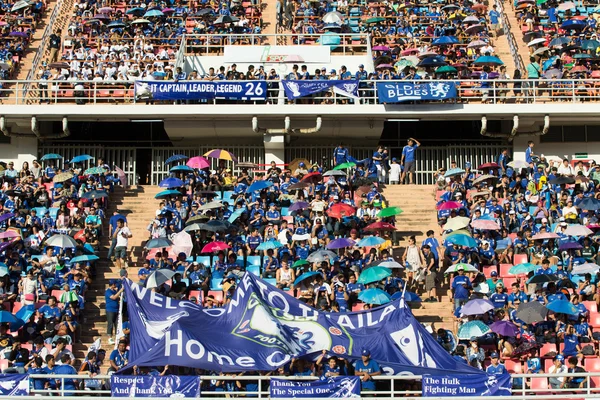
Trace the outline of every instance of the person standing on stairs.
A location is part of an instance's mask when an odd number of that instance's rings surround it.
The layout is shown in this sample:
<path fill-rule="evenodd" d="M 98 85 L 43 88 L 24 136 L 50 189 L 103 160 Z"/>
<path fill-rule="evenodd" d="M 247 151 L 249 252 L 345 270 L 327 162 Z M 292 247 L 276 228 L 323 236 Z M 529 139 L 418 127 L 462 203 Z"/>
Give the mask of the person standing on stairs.
<path fill-rule="evenodd" d="M 120 289 L 117 289 L 117 280 L 112 278 L 109 282 L 109 286 L 105 292 L 105 306 L 107 321 L 107 336 L 109 337 L 108 341 L 111 345 L 115 343 L 113 338 L 113 334 L 117 327 L 117 323 L 120 297 L 124 289 L 122 285 Z"/>
<path fill-rule="evenodd" d="M 59 52 L 61 47 L 61 38 L 62 32 L 60 28 L 59 27 L 49 38 L 49 46 L 50 50 L 49 63 L 53 63 L 57 61 Z"/>
<path fill-rule="evenodd" d="M 116 234 L 118 227 L 118 220 L 121 219 L 124 221 L 124 226 L 127 226 L 127 221 L 126 217 L 120 214 L 119 210 L 115 210 L 112 216 L 109 221 L 109 236 L 111 239 L 111 245 L 110 245 L 107 257 L 110 261 L 111 258 L 117 243 Z"/>
<path fill-rule="evenodd" d="M 415 170 L 415 152 L 417 148 L 421 146 L 420 142 L 415 139 L 410 137 L 407 144 L 402 151 L 401 164 L 404 168 L 401 178 L 401 184 L 404 184 L 405 179 L 407 174 L 408 174 L 410 184 L 413 184 L 414 180 Z"/>
<path fill-rule="evenodd" d="M 129 228 L 124 225 L 124 220 L 120 218 L 117 222 L 117 228 L 115 234 L 116 238 L 115 255 L 116 263 L 118 268 L 127 268 L 127 255 L 128 239 L 132 237 L 132 234 Z"/>

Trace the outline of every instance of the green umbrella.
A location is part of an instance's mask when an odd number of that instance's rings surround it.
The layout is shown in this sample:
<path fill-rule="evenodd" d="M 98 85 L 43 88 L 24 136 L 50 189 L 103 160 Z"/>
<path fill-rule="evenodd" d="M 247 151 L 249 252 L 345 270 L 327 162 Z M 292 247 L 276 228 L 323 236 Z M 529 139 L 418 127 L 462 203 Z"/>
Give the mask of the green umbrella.
<path fill-rule="evenodd" d="M 536 0 L 536 4 L 539 5 L 546 3 L 548 0 Z"/>
<path fill-rule="evenodd" d="M 470 321 L 464 324 L 459 328 L 458 333 L 458 338 L 462 340 L 468 340 L 473 337 L 480 337 L 491 331 L 490 327 L 481 321 L 476 320 L 474 321 Z"/>
<path fill-rule="evenodd" d="M 302 259 L 297 261 L 292 265 L 292 268 L 296 268 L 308 265 L 310 265 L 311 264 L 307 261 Z"/>
<path fill-rule="evenodd" d="M 381 17 L 374 17 L 366 20 L 366 23 L 369 24 L 373 24 L 380 23 L 385 21 L 385 18 Z"/>
<path fill-rule="evenodd" d="M 69 292 L 64 292 L 61 296 L 59 300 L 60 303 L 65 304 L 75 301 L 77 301 L 79 300 L 76 293 L 73 291 L 67 291 Z"/>
<path fill-rule="evenodd" d="M 414 62 L 408 59 L 401 59 L 403 60 L 399 60 L 395 65 L 395 69 L 396 67 L 399 71 L 402 70 L 407 67 L 411 67 L 415 66 Z"/>
<path fill-rule="evenodd" d="M 509 269 L 508 272 L 509 274 L 514 275 L 528 274 L 528 273 L 536 270 L 540 267 L 537 265 L 533 264 L 526 262 L 528 263 L 522 263 L 514 266 Z"/>
<path fill-rule="evenodd" d="M 348 169 L 356 166 L 356 163 L 352 162 L 346 162 L 335 166 L 333 169 L 335 170 L 339 170 Z"/>
<path fill-rule="evenodd" d="M 93 168 L 89 168 L 84 171 L 84 175 L 93 175 L 97 174 L 100 175 L 105 173 L 106 171 L 104 168 L 100 167 L 91 167 Z"/>
<path fill-rule="evenodd" d="M 382 218 L 390 217 L 393 216 L 401 214 L 403 212 L 400 208 L 396 207 L 387 207 L 389 208 L 382 209 L 377 215 L 377 217 Z"/>
<path fill-rule="evenodd" d="M 473 265 L 465 263 L 457 263 L 459 264 L 452 265 L 444 271 L 445 274 L 454 273 L 456 273 L 459 269 L 463 269 L 466 272 L 478 272 L 478 269 L 473 266 Z"/>
<path fill-rule="evenodd" d="M 438 68 L 435 70 L 435 74 L 454 73 L 458 72 L 457 71 L 457 69 L 451 66 L 447 65 L 446 66 L 442 66 Z"/>
<path fill-rule="evenodd" d="M 392 274 L 392 271 L 389 269 L 384 267 L 374 266 L 363 271 L 360 275 L 358 279 L 358 283 L 367 284 L 380 281 L 386 278 Z"/>

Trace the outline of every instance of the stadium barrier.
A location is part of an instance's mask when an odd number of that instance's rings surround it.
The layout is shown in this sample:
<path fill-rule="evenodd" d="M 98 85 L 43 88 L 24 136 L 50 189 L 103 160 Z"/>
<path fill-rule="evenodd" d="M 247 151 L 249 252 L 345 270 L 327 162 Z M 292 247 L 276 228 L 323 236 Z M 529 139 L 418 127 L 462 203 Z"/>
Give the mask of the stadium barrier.
<path fill-rule="evenodd" d="M 431 103 L 478 103 L 497 104 L 518 102 L 532 104 L 544 104 L 552 102 L 576 103 L 600 100 L 600 79 L 510 80 L 453 80 L 435 81 L 423 80 L 411 81 L 407 80 L 361 81 L 357 98 L 350 98 L 339 94 L 334 90 L 329 90 L 293 100 L 287 100 L 281 81 L 275 80 L 267 81 L 269 86 L 265 100 L 234 100 L 210 99 L 189 101 L 183 100 L 174 101 L 146 99 L 135 96 L 134 81 L 18 81 L 14 80 L 0 81 L 0 99 L 3 105 L 20 105 L 40 103 L 57 104 L 103 104 L 118 103 L 141 104 L 196 104 L 200 105 L 223 104 L 324 104 L 346 105 L 369 104 L 388 104 L 380 102 L 377 84 L 398 85 L 413 89 L 425 84 L 454 84 L 457 92 L 456 97 L 443 100 L 429 99 L 419 99 L 420 95 L 410 96 L 408 90 L 402 93 L 403 100 L 398 104 Z M 243 84 L 257 81 L 235 81 L 236 84 Z M 181 81 L 198 83 L 204 81 Z M 490 87 L 482 87 L 483 82 Z M 83 85 L 76 89 L 77 84 Z"/>
<path fill-rule="evenodd" d="M 544 374 L 512 374 L 513 386 L 512 396 L 494 396 L 493 398 L 498 400 L 519 399 L 563 399 L 600 398 L 600 372 L 592 373 Z M 110 398 L 111 393 L 109 389 L 95 390 L 63 390 L 65 380 L 86 381 L 90 380 L 110 382 L 110 375 L 97 375 L 93 377 L 85 375 L 43 375 L 31 374 L 28 379 L 54 379 L 61 382 L 60 389 L 40 390 L 30 389 L 30 396 L 18 396 L 19 399 L 52 394 L 56 397 L 88 397 L 93 393 L 95 398 Z M 200 394 L 202 398 L 247 397 L 262 398 L 270 398 L 268 384 L 270 376 L 229 375 L 208 376 L 199 377 L 203 381 L 237 381 L 258 383 L 258 391 L 219 392 L 202 390 Z M 368 391 L 363 393 L 369 397 L 375 396 L 380 399 L 389 399 L 401 397 L 421 397 L 421 390 L 405 390 L 403 386 L 421 381 L 422 375 L 406 375 L 404 376 L 379 376 L 371 377 L 382 386 L 386 386 L 385 390 Z M 584 387 L 576 388 L 551 389 L 547 379 L 556 377 L 573 378 L 586 378 Z M 451 396 L 455 399 L 483 400 L 491 398 L 487 396 L 459 396 Z M 278 376 L 277 378 L 292 380 L 315 380 L 319 377 L 284 377 Z M 449 397 L 434 397 L 428 397 L 428 399 L 441 399 Z M 523 385 L 515 384 L 519 378 Z"/>

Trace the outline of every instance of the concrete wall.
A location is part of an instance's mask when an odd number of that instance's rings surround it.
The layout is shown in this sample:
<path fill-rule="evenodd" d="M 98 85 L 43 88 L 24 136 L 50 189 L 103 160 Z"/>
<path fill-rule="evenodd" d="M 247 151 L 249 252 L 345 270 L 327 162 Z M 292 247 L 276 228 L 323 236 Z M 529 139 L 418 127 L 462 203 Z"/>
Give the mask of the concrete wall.
<path fill-rule="evenodd" d="M 525 151 L 527 147 L 527 143 L 531 140 L 535 143 L 534 150 L 534 154 L 543 154 L 547 157 L 552 156 L 560 157 L 561 159 L 566 157 L 570 160 L 574 159 L 575 153 L 588 153 L 588 158 L 600 161 L 600 141 L 596 142 L 565 142 L 541 143 L 539 137 L 517 137 L 514 141 L 513 146 L 514 159 L 525 160 Z"/>
<path fill-rule="evenodd" d="M 23 162 L 27 161 L 31 166 L 31 162 L 38 157 L 38 142 L 37 138 L 29 137 L 13 137 L 10 144 L 0 144 L 0 161 L 8 162 L 10 161 L 14 162 L 16 169 L 20 169 Z"/>

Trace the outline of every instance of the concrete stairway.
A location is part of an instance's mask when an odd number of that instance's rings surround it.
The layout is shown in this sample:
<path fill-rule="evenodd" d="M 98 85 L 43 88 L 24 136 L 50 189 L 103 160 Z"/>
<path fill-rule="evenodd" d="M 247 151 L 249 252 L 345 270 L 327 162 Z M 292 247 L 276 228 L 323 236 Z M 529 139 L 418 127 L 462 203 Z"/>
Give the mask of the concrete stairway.
<path fill-rule="evenodd" d="M 151 186 L 140 186 L 127 189 L 115 188 L 115 192 L 111 196 L 111 203 L 107 213 L 107 220 L 103 231 L 108 233 L 108 220 L 117 209 L 127 217 L 129 227 L 132 232 L 133 236 L 129 241 L 129 246 L 131 262 L 127 270 L 130 278 L 136 283 L 137 279 L 137 273 L 141 264 L 141 259 L 143 247 L 143 242 L 147 240 L 148 236 L 146 229 L 149 222 L 154 218 L 158 203 L 153 197 L 162 189 Z M 77 352 L 76 356 L 81 357 L 85 356 L 85 351 L 96 339 L 101 338 L 102 348 L 112 351 L 113 346 L 109 345 L 106 333 L 105 292 L 109 280 L 120 278 L 119 271 L 112 261 L 106 259 L 110 243 L 109 239 L 106 234 L 101 241 L 100 259 L 97 264 L 97 275 L 87 295 L 86 302 L 85 316 L 81 337 L 82 344 L 73 349 Z"/>
<path fill-rule="evenodd" d="M 518 46 L 518 52 L 522 59 L 525 65 L 527 65 L 529 61 L 529 49 L 526 44 L 523 40 L 523 34 L 521 25 L 518 22 L 515 11 L 513 6 L 507 2 L 504 7 L 504 12 L 507 17 L 511 27 L 511 31 L 515 38 L 515 40 Z M 526 71 L 520 71 L 524 80 L 526 77 Z"/>
<path fill-rule="evenodd" d="M 426 231 L 433 230 L 436 234 L 437 239 L 441 242 L 435 207 L 435 197 L 432 185 L 388 185 L 382 193 L 390 206 L 396 206 L 402 209 L 403 213 L 396 219 L 397 233 L 400 240 L 400 246 L 394 249 L 394 257 L 400 260 L 402 256 L 409 237 L 414 235 L 419 246 L 426 237 Z M 434 330 L 441 328 L 455 330 L 453 308 L 448 295 L 448 282 L 441 281 L 441 289 L 437 291 L 439 302 L 431 303 L 422 302 L 420 307 L 412 310 L 416 318 L 421 322 L 432 326 Z"/>
<path fill-rule="evenodd" d="M 492 44 L 495 50 L 495 55 L 499 57 L 504 63 L 507 69 L 507 72 L 512 79 L 512 77 L 516 68 L 511 52 L 508 40 L 506 34 L 499 34 L 501 35 L 492 39 Z"/>

